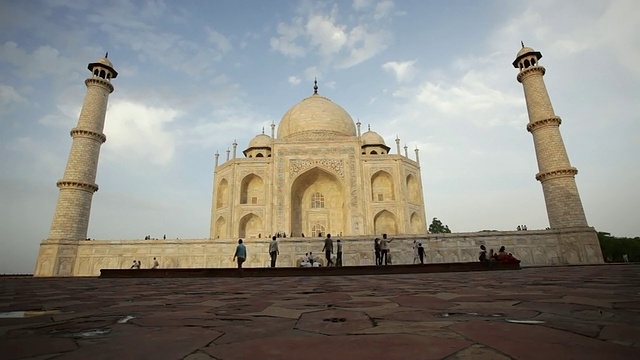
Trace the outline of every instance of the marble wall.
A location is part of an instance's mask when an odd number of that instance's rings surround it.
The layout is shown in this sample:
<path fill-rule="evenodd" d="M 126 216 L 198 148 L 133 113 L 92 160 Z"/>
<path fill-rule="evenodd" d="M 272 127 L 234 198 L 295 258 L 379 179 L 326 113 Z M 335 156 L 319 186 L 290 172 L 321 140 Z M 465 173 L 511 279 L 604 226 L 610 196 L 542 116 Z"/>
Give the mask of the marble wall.
<path fill-rule="evenodd" d="M 172 240 L 102 240 L 80 241 L 44 240 L 41 244 L 35 271 L 35 276 L 97 276 L 102 268 L 129 268 L 135 260 L 140 260 L 143 268 L 149 268 L 155 256 L 163 268 L 191 268 L 236 267 L 232 260 L 237 240 L 225 239 L 176 239 Z M 390 244 L 393 264 L 409 264 L 413 262 L 413 241 L 421 242 L 426 250 L 426 263 L 477 261 L 479 246 L 483 244 L 496 250 L 503 245 L 521 261 L 522 266 L 602 263 L 603 259 L 595 230 L 589 227 L 559 230 L 517 231 L 488 231 L 484 232 L 395 236 Z M 324 238 L 279 238 L 279 249 L 278 266 L 296 266 L 306 253 L 310 252 L 321 258 L 325 257 L 322 251 Z M 344 252 L 343 261 L 345 266 L 374 264 L 373 237 L 369 236 L 341 237 Z M 268 247 L 270 240 L 266 238 L 252 238 L 244 240 L 249 255 L 244 267 L 269 267 Z"/>

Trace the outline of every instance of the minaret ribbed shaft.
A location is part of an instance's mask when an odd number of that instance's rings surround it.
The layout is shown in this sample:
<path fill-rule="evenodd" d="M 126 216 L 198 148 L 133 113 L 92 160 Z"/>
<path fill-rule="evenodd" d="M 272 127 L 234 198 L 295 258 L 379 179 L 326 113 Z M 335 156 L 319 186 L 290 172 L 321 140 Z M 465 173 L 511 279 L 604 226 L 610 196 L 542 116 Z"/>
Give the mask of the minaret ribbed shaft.
<path fill-rule="evenodd" d="M 87 66 L 93 75 L 85 80 L 87 90 L 77 125 L 70 133 L 73 140 L 71 148 L 63 178 L 56 183 L 60 191 L 48 239 L 82 240 L 86 239 L 93 193 L 98 190 L 98 186 L 95 182 L 100 148 L 107 138 L 103 133 L 108 97 L 114 88 L 110 81 L 117 76 L 117 72 L 113 69 L 111 62 L 104 57 Z"/>
<path fill-rule="evenodd" d="M 516 78 L 523 85 L 529 118 L 527 129 L 532 134 L 535 148 L 539 171 L 535 178 L 542 184 L 550 227 L 555 228 L 588 226 L 578 191 L 575 181 L 575 176 L 578 172 L 576 168 L 571 166 L 560 132 L 559 127 L 561 120 L 554 112 L 543 78 L 546 69 L 538 64 L 538 60 L 542 57 L 541 53 L 524 46 L 520 51 L 513 65 L 521 70 Z"/>

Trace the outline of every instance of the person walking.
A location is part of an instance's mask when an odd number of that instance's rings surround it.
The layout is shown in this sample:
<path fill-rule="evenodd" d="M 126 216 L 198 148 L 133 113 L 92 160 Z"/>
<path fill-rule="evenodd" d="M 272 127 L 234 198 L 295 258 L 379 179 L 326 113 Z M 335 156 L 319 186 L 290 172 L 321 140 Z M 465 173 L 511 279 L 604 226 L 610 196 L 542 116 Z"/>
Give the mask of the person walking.
<path fill-rule="evenodd" d="M 389 243 L 393 240 L 387 238 L 387 234 L 383 234 L 383 236 L 381 240 L 380 241 L 381 260 L 381 264 L 384 258 L 384 265 L 389 265 L 391 262 L 389 251 Z"/>
<path fill-rule="evenodd" d="M 159 263 L 156 259 L 156 257 L 154 257 L 153 260 L 151 269 L 157 269 L 159 267 Z"/>
<path fill-rule="evenodd" d="M 418 243 L 418 245 L 417 247 L 420 264 L 424 264 L 424 260 L 425 250 L 422 244 L 423 243 Z"/>
<path fill-rule="evenodd" d="M 417 264 L 419 262 L 418 245 L 417 240 L 414 240 L 412 249 L 413 251 L 413 264 Z"/>
<path fill-rule="evenodd" d="M 340 266 L 341 267 L 343 265 L 342 262 L 343 249 L 342 246 L 343 246 L 340 239 L 338 239 L 337 242 L 336 247 L 337 245 L 337 253 L 336 266 Z"/>
<path fill-rule="evenodd" d="M 331 258 L 333 251 L 333 242 L 331 238 L 331 234 L 327 233 L 325 241 L 323 248 L 324 253 L 325 251 L 325 255 L 327 262 L 327 266 L 335 265 L 332 260 Z"/>
<path fill-rule="evenodd" d="M 242 278 L 243 274 L 242 269 L 242 265 L 245 261 L 247 257 L 247 251 L 242 239 L 239 239 L 238 242 L 233 258 L 233 262 L 237 260 L 237 266 L 239 270 L 240 268 L 240 275 Z"/>
<path fill-rule="evenodd" d="M 269 252 L 271 260 L 271 268 L 276 267 L 276 263 L 277 257 L 279 254 L 278 244 L 276 236 L 273 236 L 272 239 L 271 243 L 269 245 Z"/>

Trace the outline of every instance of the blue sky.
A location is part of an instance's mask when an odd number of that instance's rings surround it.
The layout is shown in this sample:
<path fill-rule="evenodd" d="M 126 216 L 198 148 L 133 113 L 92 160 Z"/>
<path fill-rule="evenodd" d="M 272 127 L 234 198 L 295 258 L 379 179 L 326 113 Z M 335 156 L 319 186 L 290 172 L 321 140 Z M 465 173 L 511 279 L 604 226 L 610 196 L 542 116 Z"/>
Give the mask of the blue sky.
<path fill-rule="evenodd" d="M 573 166 L 580 169 L 576 179 L 589 224 L 619 236 L 640 236 L 639 210 L 640 80 L 640 46 L 639 3 L 635 1 L 372 1 L 15 1 L 0 1 L 0 273 L 33 271 L 40 241 L 47 237 L 58 193 L 55 182 L 62 177 L 71 143 L 68 131 L 75 126 L 85 92 L 86 65 L 107 52 L 119 74 L 109 104 L 97 180 L 100 190 L 94 197 L 88 237 L 99 239 L 124 239 L 153 237 L 208 238 L 215 151 L 224 155 L 235 138 L 239 155 L 252 137 L 276 123 L 291 106 L 312 93 L 313 79 L 318 78 L 321 93 L 346 109 L 352 117 L 382 135 L 394 152 L 396 135 L 411 153 L 419 147 L 427 218 L 437 217 L 456 232 L 490 229 L 510 230 L 523 223 L 534 229 L 548 226 L 541 186 L 534 178 L 537 168 L 531 135 L 525 130 L 527 118 L 523 93 L 512 64 L 522 41 L 544 54 L 540 64 L 547 68 L 545 79 L 556 114 L 564 120 L 560 128 Z"/>

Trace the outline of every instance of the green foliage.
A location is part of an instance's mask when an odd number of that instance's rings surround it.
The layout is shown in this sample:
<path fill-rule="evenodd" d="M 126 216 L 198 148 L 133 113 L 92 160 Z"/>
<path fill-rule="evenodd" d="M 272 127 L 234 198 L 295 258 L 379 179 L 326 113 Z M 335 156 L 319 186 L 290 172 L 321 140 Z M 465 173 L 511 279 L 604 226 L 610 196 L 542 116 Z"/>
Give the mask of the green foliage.
<path fill-rule="evenodd" d="M 623 254 L 627 254 L 629 261 L 640 261 L 640 237 L 631 238 L 621 237 L 616 237 L 607 232 L 598 232 L 598 237 L 605 262 L 623 262 Z"/>
<path fill-rule="evenodd" d="M 432 222 L 429 226 L 428 232 L 433 234 L 438 233 L 451 233 L 451 231 L 448 227 L 447 225 L 443 225 L 441 221 L 436 218 L 433 218 Z"/>

